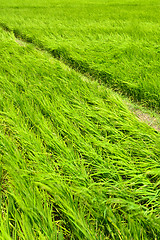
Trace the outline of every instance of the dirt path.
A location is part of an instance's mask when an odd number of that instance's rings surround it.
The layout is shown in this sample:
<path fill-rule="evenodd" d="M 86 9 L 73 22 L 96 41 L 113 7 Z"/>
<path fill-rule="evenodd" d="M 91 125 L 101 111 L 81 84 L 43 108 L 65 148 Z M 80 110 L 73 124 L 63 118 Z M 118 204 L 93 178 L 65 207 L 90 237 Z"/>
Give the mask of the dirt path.
<path fill-rule="evenodd" d="M 138 121 L 144 122 L 157 131 L 160 132 L 160 114 L 159 114 L 148 109 L 137 105 L 134 103 L 128 102 L 128 101 L 126 102 L 125 100 L 125 102 L 127 105 L 130 111 L 135 114 L 135 116 L 140 120 Z"/>

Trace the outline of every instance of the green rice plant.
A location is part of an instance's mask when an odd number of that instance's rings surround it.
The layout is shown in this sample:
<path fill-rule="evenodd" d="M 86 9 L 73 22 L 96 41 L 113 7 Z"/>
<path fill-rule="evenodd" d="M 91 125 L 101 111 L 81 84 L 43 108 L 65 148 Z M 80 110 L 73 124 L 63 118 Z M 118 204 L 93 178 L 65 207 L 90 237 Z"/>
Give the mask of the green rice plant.
<path fill-rule="evenodd" d="M 139 122 L 134 115 L 130 112 L 120 96 L 97 82 L 86 78 L 53 58 L 46 52 L 35 49 L 32 44 L 22 46 L 16 43 L 14 35 L 1 30 L 0 35 L 0 151 L 1 202 L 0 233 L 0 239 L 60 239 L 87 239 L 91 240 L 118 239 L 158 239 L 160 235 L 159 185 L 160 133 L 144 123 Z"/>

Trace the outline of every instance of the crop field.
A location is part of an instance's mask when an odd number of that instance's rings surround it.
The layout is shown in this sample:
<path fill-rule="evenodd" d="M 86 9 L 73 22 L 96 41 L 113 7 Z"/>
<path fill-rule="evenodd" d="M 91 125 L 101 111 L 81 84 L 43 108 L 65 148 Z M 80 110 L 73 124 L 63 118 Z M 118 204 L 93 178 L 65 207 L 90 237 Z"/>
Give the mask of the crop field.
<path fill-rule="evenodd" d="M 0 0 L 0 202 L 1 206 L 0 221 L 0 239 L 5 240 L 107 240 L 160 240 L 160 127 L 154 128 L 139 120 L 128 107 L 127 100 L 124 101 L 124 94 L 134 104 L 145 107 L 147 112 L 155 111 L 159 120 L 160 102 L 160 69 L 159 65 L 160 43 L 160 5 L 158 0 L 109 0 L 45 0 L 8 0 L 4 1 Z"/>
<path fill-rule="evenodd" d="M 64 0 L 37 0 L 33 1 L 29 0 L 5 0 L 7 1 L 0 0 L 1 9 L 0 14 L 0 22 L 9 29 L 15 32 L 15 34 L 28 41 L 34 42 L 36 45 L 49 51 L 56 57 L 62 59 L 66 63 L 84 73 L 102 81 L 115 90 L 121 91 L 124 94 L 129 96 L 133 99 L 151 107 L 160 109 L 160 68 L 159 64 L 160 52 L 159 38 L 160 34 L 160 7 L 159 0 Z"/>

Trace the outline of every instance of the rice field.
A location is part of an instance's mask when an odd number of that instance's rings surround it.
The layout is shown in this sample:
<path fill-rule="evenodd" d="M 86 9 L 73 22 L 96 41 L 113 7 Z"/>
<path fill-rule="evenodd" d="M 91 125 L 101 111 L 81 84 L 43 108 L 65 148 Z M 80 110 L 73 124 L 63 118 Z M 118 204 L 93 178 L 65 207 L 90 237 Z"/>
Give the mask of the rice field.
<path fill-rule="evenodd" d="M 21 38 L 34 43 L 39 47 L 51 52 L 57 58 L 62 60 L 73 68 L 77 68 L 80 72 L 107 84 L 107 86 L 130 97 L 135 101 L 139 101 L 144 105 L 154 108 L 160 109 L 160 82 L 159 55 L 160 51 L 159 42 L 160 29 L 159 25 L 160 21 L 160 6 L 158 0 L 93 0 L 61 0 L 50 0 L 46 1 L 38 0 L 34 1 L 28 0 L 24 1 L 8 0 L 4 2 L 1 0 L 0 22 L 6 26 L 17 35 Z"/>
<path fill-rule="evenodd" d="M 124 95 L 128 97 L 128 101 L 137 102 L 141 106 L 149 106 L 144 110 L 148 113 L 154 108 L 158 120 L 160 103 L 159 52 L 159 1 L 118 0 L 114 1 L 97 0 L 54 0 L 42 1 L 0 0 L 0 178 L 0 202 L 1 206 L 0 221 L 0 240 L 60 240 L 64 239 L 81 240 L 133 240 L 158 240 L 160 236 L 160 135 L 159 128 L 154 128 L 136 117 L 124 99 Z"/>

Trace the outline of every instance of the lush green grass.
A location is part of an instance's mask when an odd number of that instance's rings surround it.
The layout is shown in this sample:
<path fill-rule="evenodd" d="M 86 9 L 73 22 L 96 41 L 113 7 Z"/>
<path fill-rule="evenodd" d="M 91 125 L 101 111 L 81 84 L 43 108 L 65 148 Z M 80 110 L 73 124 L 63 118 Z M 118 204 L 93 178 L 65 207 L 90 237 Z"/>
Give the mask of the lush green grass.
<path fill-rule="evenodd" d="M 130 96 L 134 99 L 142 102 L 151 107 L 160 109 L 160 73 L 159 62 L 160 44 L 159 40 L 160 30 L 159 26 L 160 20 L 160 9 L 159 0 L 76 0 L 53 0 L 43 1 L 38 0 L 34 1 L 28 0 L 24 1 L 10 0 L 4 1 L 0 0 L 1 11 L 0 12 L 0 22 L 6 25 L 18 35 L 53 53 L 57 58 L 61 58 L 65 62 L 83 73 L 89 74 L 95 78 L 99 79 L 115 89 L 117 89 Z"/>
<path fill-rule="evenodd" d="M 30 240 L 49 239 L 73 239 L 128 239 L 146 239 L 158 239 L 160 235 L 160 210 L 159 205 L 160 197 L 159 193 L 160 177 L 159 165 L 160 161 L 160 134 L 145 124 L 141 123 L 130 113 L 120 97 L 116 94 L 94 81 L 90 81 L 53 58 L 47 53 L 37 50 L 30 44 L 25 47 L 18 45 L 15 41 L 14 35 L 0 31 L 0 123 L 1 183 L 1 211 L 0 234 L 1 239 L 26 239 Z"/>

